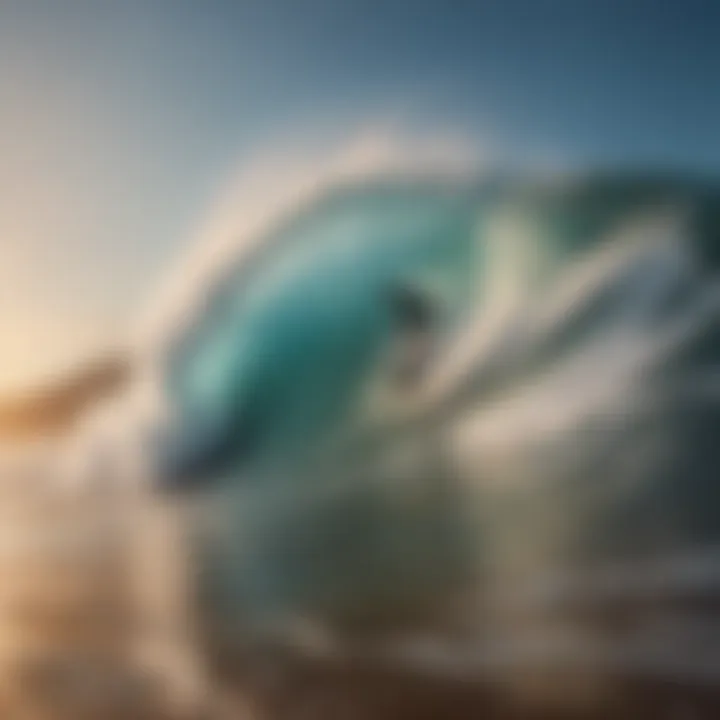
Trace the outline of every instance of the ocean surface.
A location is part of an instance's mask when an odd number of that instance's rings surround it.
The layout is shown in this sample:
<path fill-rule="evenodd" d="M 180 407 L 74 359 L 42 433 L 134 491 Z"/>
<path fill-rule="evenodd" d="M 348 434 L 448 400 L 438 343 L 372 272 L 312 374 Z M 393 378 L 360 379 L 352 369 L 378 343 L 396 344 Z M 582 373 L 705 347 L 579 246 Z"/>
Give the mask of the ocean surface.
<path fill-rule="evenodd" d="M 529 662 L 587 667 L 590 675 L 641 670 L 651 676 L 704 678 L 714 688 L 720 659 L 711 640 L 720 628 L 712 612 L 720 587 L 720 444 L 720 183 L 706 178 L 612 173 L 551 178 L 450 172 L 334 172 L 288 192 L 221 249 L 212 249 L 184 267 L 129 354 L 133 381 L 120 396 L 94 409 L 59 439 L 46 442 L 5 468 L 0 627 L 6 665 L 17 670 L 54 654 L 81 675 L 102 662 L 121 667 L 136 625 L 138 544 L 153 556 L 153 506 L 182 504 L 182 546 L 147 565 L 145 590 L 165 586 L 154 601 L 156 623 L 189 611 L 217 657 L 261 646 L 374 662 L 432 676 L 495 673 L 511 678 Z M 186 561 L 193 571 L 178 585 L 175 569 Z"/>

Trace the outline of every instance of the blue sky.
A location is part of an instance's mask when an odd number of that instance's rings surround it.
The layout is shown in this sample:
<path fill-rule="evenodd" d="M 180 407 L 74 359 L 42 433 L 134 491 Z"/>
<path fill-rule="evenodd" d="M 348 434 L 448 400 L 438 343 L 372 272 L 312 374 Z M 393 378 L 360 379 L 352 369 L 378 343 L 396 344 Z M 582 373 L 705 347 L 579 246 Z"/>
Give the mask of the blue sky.
<path fill-rule="evenodd" d="M 477 137 L 502 157 L 551 159 L 565 165 L 616 164 L 674 165 L 720 173 L 720 42 L 720 3 L 707 0 L 289 0 L 0 0 L 0 390 L 26 384 L 104 345 L 145 299 L 168 263 L 183 248 L 217 190 L 250 152 L 304 132 L 339 132 L 365 118 L 398 115 L 414 127 L 451 129 Z"/>

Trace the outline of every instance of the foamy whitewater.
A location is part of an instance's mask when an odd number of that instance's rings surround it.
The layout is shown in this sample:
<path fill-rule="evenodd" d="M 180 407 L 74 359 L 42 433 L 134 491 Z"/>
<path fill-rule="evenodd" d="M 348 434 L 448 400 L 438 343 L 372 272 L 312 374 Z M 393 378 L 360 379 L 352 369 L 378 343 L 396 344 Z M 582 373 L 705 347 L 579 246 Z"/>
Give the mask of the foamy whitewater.
<path fill-rule="evenodd" d="M 463 143 L 422 140 L 413 144 L 371 134 L 328 156 L 294 159 L 287 152 L 251 171 L 214 215 L 197 254 L 181 267 L 138 333 L 133 359 L 134 383 L 127 396 L 89 416 L 48 466 L 75 492 L 111 477 L 113 486 L 141 488 L 155 505 L 183 499 L 186 544 L 200 571 L 190 592 L 201 632 L 226 645 L 311 627 L 345 648 L 367 638 L 445 637 L 458 628 L 497 632 L 507 653 L 527 630 L 511 609 L 574 606 L 589 595 L 620 601 L 661 592 L 695 597 L 720 590 L 720 446 L 716 440 L 720 423 L 720 192 L 717 182 L 670 176 L 501 177 L 482 171 L 475 151 Z M 433 309 L 418 335 L 403 325 L 392 297 L 406 289 Z M 393 360 L 412 352 L 420 342 L 420 369 L 408 383 L 397 378 Z M 625 644 L 603 649 L 634 663 L 646 656 L 643 635 L 633 655 Z M 658 666 L 691 661 L 663 650 L 652 657 Z M 438 668 L 444 655 L 436 648 L 431 655 Z"/>

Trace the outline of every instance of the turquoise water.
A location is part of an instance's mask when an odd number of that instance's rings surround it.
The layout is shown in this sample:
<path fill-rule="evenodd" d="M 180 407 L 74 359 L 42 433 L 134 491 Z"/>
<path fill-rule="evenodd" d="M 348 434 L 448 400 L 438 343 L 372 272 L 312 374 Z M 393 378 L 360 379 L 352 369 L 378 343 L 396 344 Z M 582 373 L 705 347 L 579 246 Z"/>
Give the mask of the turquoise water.
<path fill-rule="evenodd" d="M 593 177 L 570 182 L 382 183 L 332 190 L 317 202 L 277 220 L 256 252 L 209 287 L 199 319 L 180 336 L 166 359 L 166 390 L 180 418 L 160 460 L 165 487 L 192 488 L 209 513 L 199 532 L 206 598 L 216 615 L 248 625 L 265 617 L 317 616 L 343 624 L 380 625 L 436 616 L 454 594 L 532 579 L 546 571 L 640 558 L 716 544 L 720 539 L 720 456 L 715 438 L 720 427 L 720 291 L 720 194 L 714 184 L 681 178 Z M 388 359 L 405 341 L 391 292 L 406 287 L 433 306 L 432 321 L 422 330 L 433 351 L 409 387 L 398 384 Z"/>

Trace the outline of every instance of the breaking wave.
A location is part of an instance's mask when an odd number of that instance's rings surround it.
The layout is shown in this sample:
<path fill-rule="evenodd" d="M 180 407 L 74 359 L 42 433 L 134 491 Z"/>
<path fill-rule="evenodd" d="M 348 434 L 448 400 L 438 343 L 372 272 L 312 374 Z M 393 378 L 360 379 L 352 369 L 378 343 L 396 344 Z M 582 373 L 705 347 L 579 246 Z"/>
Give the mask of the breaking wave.
<path fill-rule="evenodd" d="M 250 397 L 252 416 L 263 418 L 250 435 L 277 449 L 293 431 L 312 423 L 289 423 L 289 403 L 308 398 L 293 385 L 296 371 L 320 409 L 341 407 L 316 400 L 327 390 L 336 358 L 317 357 L 318 374 L 278 359 L 271 382 L 246 356 L 246 345 L 286 349 L 304 322 L 354 308 L 375 277 L 394 281 L 409 262 L 443 263 L 443 272 L 429 275 L 433 293 L 453 306 L 428 369 L 407 403 L 389 404 L 375 427 L 383 471 L 358 492 L 354 462 L 345 457 L 350 495 L 336 502 L 343 480 L 335 470 L 332 483 L 261 485 L 247 492 L 224 496 L 226 509 L 241 529 L 242 561 L 222 547 L 217 573 L 241 577 L 243 609 L 334 615 L 337 609 L 398 601 L 406 611 L 408 598 L 482 581 L 500 598 L 558 597 L 569 569 L 603 567 L 604 577 L 628 578 L 628 564 L 681 558 L 660 567 L 664 577 L 685 579 L 699 548 L 716 572 L 720 539 L 720 444 L 720 287 L 718 277 L 720 219 L 718 187 L 692 178 L 627 176 L 509 177 L 481 172 L 475 151 L 461 143 L 401 143 L 372 133 L 336 154 L 295 158 L 284 152 L 252 169 L 213 215 L 196 253 L 179 270 L 138 332 L 132 360 L 135 380 L 128 394 L 85 418 L 62 451 L 68 467 L 51 460 L 44 476 L 79 481 L 112 475 L 121 481 L 157 474 L 157 444 L 179 455 L 228 429 L 228 398 Z M 431 494 L 421 501 L 400 480 L 436 464 L 451 489 L 448 504 Z M 244 324 L 222 324 L 245 287 L 260 310 Z M 349 208 L 350 223 L 337 225 L 331 243 L 295 227 L 320 227 Z M 363 316 L 362 332 L 373 338 L 375 315 Z M 261 471 L 233 463 L 229 475 Z M 196 473 L 210 476 L 201 457 Z M 267 441 L 280 424 L 284 434 Z M 428 462 L 428 447 L 440 449 Z M 294 346 L 285 354 L 295 363 Z M 333 418 L 334 430 L 346 420 Z"/>

